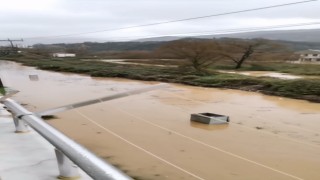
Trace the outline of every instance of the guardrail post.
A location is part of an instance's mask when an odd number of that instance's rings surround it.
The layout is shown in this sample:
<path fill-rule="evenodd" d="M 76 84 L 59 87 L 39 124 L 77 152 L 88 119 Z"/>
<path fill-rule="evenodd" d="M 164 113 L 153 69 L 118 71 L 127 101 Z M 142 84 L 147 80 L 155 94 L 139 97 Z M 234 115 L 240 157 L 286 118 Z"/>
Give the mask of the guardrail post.
<path fill-rule="evenodd" d="M 78 171 L 78 166 L 74 164 L 71 160 L 60 151 L 57 149 L 55 149 L 55 152 L 58 164 L 59 171 L 59 175 L 58 178 L 60 179 L 69 180 L 78 179 L 80 178 L 79 169 Z"/>
<path fill-rule="evenodd" d="M 30 131 L 29 128 L 29 126 L 21 119 L 17 117 L 13 114 L 12 114 L 16 130 L 15 129 L 15 133 L 26 133 Z"/>

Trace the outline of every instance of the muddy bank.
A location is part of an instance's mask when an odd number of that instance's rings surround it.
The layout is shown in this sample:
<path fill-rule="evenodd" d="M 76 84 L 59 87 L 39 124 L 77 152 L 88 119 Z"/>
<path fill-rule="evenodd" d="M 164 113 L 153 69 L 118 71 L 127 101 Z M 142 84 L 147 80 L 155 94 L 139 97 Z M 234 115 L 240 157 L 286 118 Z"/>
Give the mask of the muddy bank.
<path fill-rule="evenodd" d="M 210 75 L 199 74 L 188 69 L 174 68 L 170 67 L 157 67 L 151 66 L 149 67 L 136 65 L 122 64 L 118 64 L 103 62 L 93 62 L 73 60 L 27 60 L 15 59 L 14 61 L 20 62 L 25 65 L 37 67 L 37 68 L 47 70 L 62 72 L 70 72 L 83 74 L 87 74 L 94 77 L 116 77 L 139 80 L 150 81 L 155 81 L 175 83 L 180 83 L 195 86 L 237 89 L 258 92 L 266 94 L 307 100 L 314 102 L 320 102 L 320 82 L 318 78 L 285 80 L 275 78 L 261 77 L 250 77 L 241 75 L 233 74 L 214 73 Z"/>
<path fill-rule="evenodd" d="M 100 156 L 123 170 L 130 175 L 138 179 L 153 179 L 157 180 L 170 179 L 213 179 L 238 180 L 257 179 L 265 180 L 274 179 L 284 180 L 297 179 L 319 179 L 320 163 L 320 104 L 304 101 L 264 95 L 257 93 L 234 90 L 227 90 L 171 84 L 168 89 L 160 90 L 81 108 L 75 110 L 57 114 L 58 119 L 53 119 L 47 122 Z M 158 82 L 135 81 L 115 78 L 96 78 L 68 73 L 60 73 L 38 70 L 31 67 L 21 66 L 12 62 L 0 62 L 0 75 L 5 85 L 22 91 L 13 98 L 26 105 L 29 110 L 36 111 L 71 103 L 153 85 Z M 190 122 L 190 113 L 209 112 L 230 115 L 231 121 L 228 125 L 216 126 L 211 126 Z M 29 79 L 29 74 L 38 75 L 38 81 L 33 81 Z"/>

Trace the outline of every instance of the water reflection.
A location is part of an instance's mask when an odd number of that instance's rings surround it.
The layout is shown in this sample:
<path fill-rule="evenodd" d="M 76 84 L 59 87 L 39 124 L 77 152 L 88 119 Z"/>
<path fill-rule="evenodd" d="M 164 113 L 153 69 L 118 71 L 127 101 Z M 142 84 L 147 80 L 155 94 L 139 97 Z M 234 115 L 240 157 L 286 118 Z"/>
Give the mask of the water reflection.
<path fill-rule="evenodd" d="M 282 97 L 270 96 L 262 96 L 262 98 L 266 100 L 274 103 L 278 106 L 288 109 L 291 109 L 295 111 L 309 112 L 318 113 L 320 112 L 320 107 L 319 103 L 314 103 L 303 100 L 299 100 L 287 98 Z"/>
<path fill-rule="evenodd" d="M 38 81 L 39 79 L 38 75 L 29 75 L 29 79 L 32 81 Z"/>
<path fill-rule="evenodd" d="M 201 129 L 211 131 L 219 130 L 223 130 L 227 128 L 230 125 L 228 124 L 211 124 L 211 125 L 199 123 L 198 122 L 190 121 L 190 126 L 192 127 Z"/>

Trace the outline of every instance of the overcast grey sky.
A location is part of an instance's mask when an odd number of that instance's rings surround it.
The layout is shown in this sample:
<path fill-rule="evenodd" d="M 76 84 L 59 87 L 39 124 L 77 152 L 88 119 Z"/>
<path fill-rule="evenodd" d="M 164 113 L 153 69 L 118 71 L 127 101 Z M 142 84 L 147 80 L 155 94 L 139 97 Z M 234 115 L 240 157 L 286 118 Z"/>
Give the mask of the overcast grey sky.
<path fill-rule="evenodd" d="M 24 38 L 26 42 L 39 43 L 48 41 L 49 39 L 27 39 L 31 37 L 51 36 L 96 31 L 107 29 L 120 28 L 135 25 L 165 21 L 235 11 L 273 5 L 302 1 L 303 0 L 0 0 L 0 39 L 13 38 Z M 82 40 L 98 39 L 102 41 L 139 39 L 138 38 L 167 35 L 183 34 L 192 32 L 215 31 L 219 30 L 266 26 L 301 23 L 316 22 L 320 22 L 320 1 L 316 1 L 308 3 L 276 8 L 230 15 L 209 18 L 197 20 L 173 23 L 154 26 L 80 35 L 60 38 L 49 38 L 52 42 L 75 39 Z M 320 28 L 320 25 L 314 26 L 297 27 L 294 29 L 301 28 Z"/>

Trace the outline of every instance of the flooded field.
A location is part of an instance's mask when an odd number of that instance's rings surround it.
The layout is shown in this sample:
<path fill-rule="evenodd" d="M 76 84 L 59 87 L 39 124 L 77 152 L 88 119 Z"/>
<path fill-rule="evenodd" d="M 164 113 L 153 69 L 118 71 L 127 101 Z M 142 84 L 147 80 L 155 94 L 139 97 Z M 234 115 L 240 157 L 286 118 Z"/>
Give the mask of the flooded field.
<path fill-rule="evenodd" d="M 146 59 L 138 60 L 139 61 L 137 62 L 129 62 L 127 61 L 133 60 L 137 61 L 136 59 L 108 59 L 92 60 L 88 60 L 84 59 L 81 61 L 99 61 L 111 63 L 120 64 L 137 65 L 145 66 L 149 66 L 164 67 L 179 67 L 176 65 L 167 65 L 155 64 L 145 63 L 151 60 Z M 159 61 L 161 61 L 161 59 L 156 60 Z M 166 60 L 165 58 L 164 60 Z"/>
<path fill-rule="evenodd" d="M 235 74 L 239 74 L 248 76 L 259 77 L 269 77 L 281 79 L 294 79 L 307 78 L 307 76 L 301 76 L 293 75 L 285 73 L 274 72 L 270 71 L 237 71 L 225 71 L 221 70 L 220 72 L 225 73 Z"/>
<path fill-rule="evenodd" d="M 58 118 L 47 122 L 130 175 L 138 179 L 169 179 L 176 180 L 181 179 L 266 180 L 306 179 L 315 180 L 320 178 L 320 104 L 304 101 L 264 95 L 256 93 L 232 90 L 196 87 L 174 84 L 170 84 L 168 88 L 93 105 L 57 114 Z M 0 61 L 0 77 L 5 85 L 21 91 L 13 98 L 25 105 L 29 110 L 38 111 L 53 107 L 94 98 L 158 84 L 157 82 L 146 82 L 113 78 L 95 78 L 79 75 L 44 71 L 22 66 L 12 62 Z M 227 125 L 207 125 L 190 122 L 190 113 L 208 112 L 229 115 L 231 122 Z M 38 75 L 38 79 L 30 80 L 29 75 Z"/>

